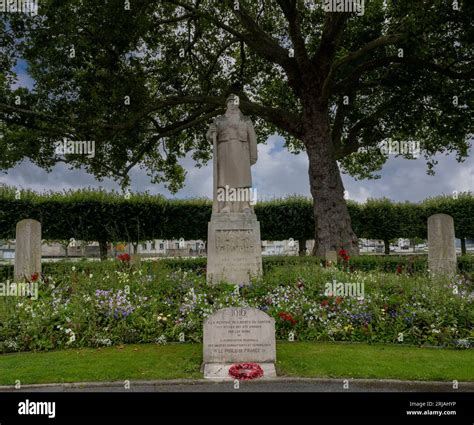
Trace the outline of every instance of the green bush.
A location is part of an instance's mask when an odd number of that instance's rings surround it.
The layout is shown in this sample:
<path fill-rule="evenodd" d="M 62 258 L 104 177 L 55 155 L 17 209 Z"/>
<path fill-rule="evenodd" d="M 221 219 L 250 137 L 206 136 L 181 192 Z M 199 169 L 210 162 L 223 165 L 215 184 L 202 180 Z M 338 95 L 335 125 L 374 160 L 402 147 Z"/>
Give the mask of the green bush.
<path fill-rule="evenodd" d="M 361 255 L 359 256 L 350 258 L 348 264 L 353 271 L 359 270 L 362 271 L 401 272 L 414 274 L 427 272 L 427 255 L 401 256 L 385 256 Z M 320 266 L 324 264 L 324 260 L 320 258 L 311 256 L 265 256 L 262 258 L 264 273 L 269 271 L 278 266 L 288 267 L 299 266 Z M 173 259 L 159 260 L 164 264 L 171 269 L 175 270 L 179 269 L 184 270 L 193 271 L 206 268 L 206 258 L 199 258 L 197 259 Z M 474 272 L 474 256 L 468 255 L 458 257 L 458 268 L 460 272 Z"/>
<path fill-rule="evenodd" d="M 419 274 L 427 271 L 427 255 L 401 256 L 385 256 L 361 255 L 350 259 L 348 263 L 352 271 L 379 271 L 383 272 Z M 171 271 L 180 270 L 205 275 L 207 260 L 204 256 L 197 258 L 167 258 L 154 261 L 144 261 L 145 270 L 153 271 L 159 269 Z M 324 260 L 320 258 L 311 256 L 262 256 L 264 274 L 277 267 L 312 266 L 316 267 L 324 265 Z M 83 260 L 76 262 L 65 261 L 50 263 L 42 263 L 43 275 L 58 275 L 69 272 L 74 265 L 78 272 L 91 273 L 103 270 L 103 265 L 99 262 Z M 474 255 L 458 256 L 458 269 L 460 273 L 474 274 Z M 13 281 L 13 265 L 1 265 L 0 270 L 0 282 L 4 282 L 8 279 Z M 118 261 L 110 259 L 106 262 L 112 267 Z"/>
<path fill-rule="evenodd" d="M 127 199 L 119 193 L 91 189 L 58 193 L 50 192 L 39 194 L 29 191 L 21 191 L 19 200 L 13 187 L 0 187 L 0 239 L 14 239 L 16 222 L 27 217 L 41 221 L 43 238 L 51 240 L 69 240 L 100 241 L 103 247 L 107 241 L 126 241 L 135 243 L 155 239 L 207 239 L 207 227 L 211 214 L 210 200 L 202 199 L 168 200 L 161 196 L 152 196 L 148 194 L 133 194 Z M 389 240 L 400 237 L 413 238 L 426 238 L 427 217 L 432 214 L 443 212 L 453 216 L 457 238 L 474 238 L 474 196 L 470 193 L 462 193 L 456 198 L 445 196 L 429 199 L 420 204 L 394 203 L 387 199 L 367 201 L 364 205 L 348 200 L 348 208 L 354 231 L 360 237 L 385 240 L 387 247 Z M 292 238 L 300 241 L 314 238 L 313 202 L 305 197 L 293 196 L 259 203 L 254 207 L 261 226 L 262 240 L 282 240 Z"/>
<path fill-rule="evenodd" d="M 273 258 L 273 264 L 262 279 L 254 281 L 252 285 L 239 288 L 231 285 L 208 286 L 202 273 L 185 270 L 183 266 L 204 264 L 195 260 L 167 262 L 161 261 L 147 263 L 138 268 L 116 261 L 54 265 L 55 271 L 40 281 L 38 299 L 23 297 L 5 297 L 6 308 L 0 321 L 0 352 L 59 349 L 69 347 L 97 347 L 128 343 L 163 343 L 175 341 L 202 342 L 202 326 L 205 319 L 217 309 L 232 306 L 250 306 L 263 310 L 275 319 L 277 339 L 288 339 L 291 332 L 298 341 L 335 341 L 422 344 L 444 346 L 466 346 L 472 342 L 474 325 L 473 284 L 462 278 L 453 281 L 438 279 L 433 280 L 422 274 L 411 276 L 404 274 L 386 273 L 376 270 L 347 272 L 334 267 L 320 267 L 314 259 L 306 261 L 297 258 L 291 268 Z M 335 282 L 364 285 L 364 296 L 347 296 L 327 293 L 327 284 Z"/>

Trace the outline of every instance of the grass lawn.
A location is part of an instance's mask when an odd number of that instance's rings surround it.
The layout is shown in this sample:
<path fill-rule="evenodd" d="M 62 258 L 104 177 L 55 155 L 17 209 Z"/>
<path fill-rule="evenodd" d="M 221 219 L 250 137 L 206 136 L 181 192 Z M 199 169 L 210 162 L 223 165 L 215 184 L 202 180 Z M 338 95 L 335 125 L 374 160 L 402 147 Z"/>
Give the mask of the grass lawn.
<path fill-rule="evenodd" d="M 23 384 L 61 382 L 140 380 L 184 378 L 203 378 L 199 368 L 202 360 L 202 344 L 171 344 L 165 345 L 145 344 L 121 346 L 97 349 L 86 348 L 47 352 L 10 354 L 0 355 L 0 385 L 13 385 L 17 379 Z M 346 344 L 324 343 L 293 343 L 277 343 L 277 368 L 279 376 L 360 378 L 387 378 L 414 380 L 445 380 L 474 381 L 474 350 L 461 351 L 448 349 L 423 348 L 389 345 Z"/>

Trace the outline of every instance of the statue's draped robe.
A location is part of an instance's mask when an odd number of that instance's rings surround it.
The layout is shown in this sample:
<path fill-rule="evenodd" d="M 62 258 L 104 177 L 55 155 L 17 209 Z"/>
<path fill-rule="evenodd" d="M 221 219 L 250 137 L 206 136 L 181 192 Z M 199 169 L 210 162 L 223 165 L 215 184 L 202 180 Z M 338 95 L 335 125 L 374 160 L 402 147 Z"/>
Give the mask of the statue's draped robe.
<path fill-rule="evenodd" d="M 217 128 L 218 155 L 217 156 L 217 186 L 223 188 L 227 185 L 230 188 L 243 188 L 252 186 L 252 181 L 250 167 L 257 162 L 257 143 L 255 131 L 252 123 L 250 119 L 237 110 L 236 112 L 228 111 L 223 115 L 216 118 L 214 122 Z M 213 138 L 209 130 L 206 136 L 210 139 Z"/>

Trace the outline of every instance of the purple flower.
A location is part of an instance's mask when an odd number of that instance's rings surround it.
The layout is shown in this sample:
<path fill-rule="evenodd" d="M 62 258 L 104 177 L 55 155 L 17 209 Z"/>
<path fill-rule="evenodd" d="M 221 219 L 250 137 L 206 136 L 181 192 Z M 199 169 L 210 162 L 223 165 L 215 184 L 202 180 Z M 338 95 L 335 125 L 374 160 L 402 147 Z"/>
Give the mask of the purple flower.
<path fill-rule="evenodd" d="M 116 294 L 112 291 L 102 290 L 96 290 L 95 293 L 98 300 L 98 305 L 99 309 L 103 311 L 107 316 L 112 316 L 116 319 L 126 317 L 132 313 L 135 309 L 127 298 L 127 296 L 122 290 L 118 290 Z"/>

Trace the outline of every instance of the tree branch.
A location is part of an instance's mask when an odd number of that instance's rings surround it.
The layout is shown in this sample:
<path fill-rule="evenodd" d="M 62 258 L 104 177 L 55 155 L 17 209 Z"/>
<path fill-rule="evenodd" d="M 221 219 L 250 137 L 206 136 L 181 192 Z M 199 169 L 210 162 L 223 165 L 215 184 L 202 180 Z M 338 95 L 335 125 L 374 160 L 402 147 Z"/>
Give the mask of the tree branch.
<path fill-rule="evenodd" d="M 349 62 L 351 62 L 380 47 L 389 45 L 396 44 L 404 39 L 404 34 L 392 34 L 383 36 L 382 36 L 369 42 L 358 50 L 351 52 L 345 56 L 335 61 L 332 68 L 336 69 L 341 66 Z"/>
<path fill-rule="evenodd" d="M 356 51 L 350 53 L 344 57 L 335 61 L 331 67 L 329 73 L 324 82 L 322 91 L 322 95 L 324 99 L 328 99 L 330 92 L 330 87 L 333 81 L 334 75 L 338 68 L 339 68 L 345 64 L 349 63 L 382 46 L 394 44 L 402 40 L 403 36 L 400 34 L 392 34 L 394 35 L 383 36 L 371 41 L 361 48 Z"/>
<path fill-rule="evenodd" d="M 220 18 L 177 0 L 167 0 L 171 3 L 181 7 L 190 12 L 202 17 L 212 23 L 217 27 L 222 29 L 236 37 L 242 41 L 263 58 L 271 62 L 279 65 L 285 70 L 289 83 L 292 88 L 297 88 L 299 82 L 296 64 L 296 59 L 289 57 L 289 51 L 282 47 L 264 31 L 259 26 L 252 18 L 248 12 L 240 4 L 238 10 L 234 10 L 234 1 L 227 1 L 230 9 L 238 19 L 245 32 L 241 32 L 230 26 L 222 22 Z"/>
<path fill-rule="evenodd" d="M 311 60 L 314 65 L 323 72 L 322 77 L 326 77 L 329 73 L 335 54 L 340 43 L 348 15 L 347 13 L 326 13 L 326 18 L 323 27 L 321 41 L 315 54 Z"/>
<path fill-rule="evenodd" d="M 122 173 L 126 175 L 143 157 L 160 139 L 171 136 L 180 132 L 181 131 L 207 121 L 215 116 L 216 106 L 207 106 L 195 111 L 185 119 L 177 123 L 161 128 L 158 125 L 159 134 L 155 135 L 144 144 L 134 156 Z"/>
<path fill-rule="evenodd" d="M 377 120 L 387 112 L 396 102 L 394 99 L 389 99 L 389 100 L 380 105 L 373 113 L 362 118 L 349 129 L 347 137 L 343 145 L 341 140 L 339 144 L 335 146 L 336 150 L 338 153 L 338 159 L 342 158 L 350 154 L 355 152 L 359 149 L 360 145 L 358 143 L 357 136 L 359 135 L 360 131 L 369 126 L 373 127 Z"/>
<path fill-rule="evenodd" d="M 240 105 L 243 112 L 260 116 L 283 130 L 296 137 L 300 137 L 302 133 L 299 116 L 284 109 L 280 108 L 267 107 L 251 101 L 242 93 L 235 93 L 239 95 L 241 100 Z M 204 104 L 215 105 L 221 107 L 225 105 L 226 98 L 215 96 L 202 96 L 198 95 L 195 96 L 171 97 L 160 101 L 151 107 L 149 113 L 154 110 L 162 108 L 184 104 Z"/>
<path fill-rule="evenodd" d="M 306 48 L 304 39 L 301 33 L 301 25 L 300 16 L 297 7 L 296 0 L 277 0 L 289 24 L 289 33 L 294 49 L 295 57 L 301 69 L 308 63 L 308 54 Z"/>
<path fill-rule="evenodd" d="M 332 88 L 332 92 L 338 93 L 349 88 L 358 88 L 360 84 L 359 82 L 360 78 L 365 72 L 384 67 L 388 67 L 393 64 L 410 65 L 422 69 L 431 70 L 454 79 L 469 80 L 474 78 L 474 67 L 467 71 L 455 71 L 449 66 L 446 67 L 436 64 L 430 62 L 421 58 L 409 57 L 388 56 L 363 63 L 354 69 L 349 77 L 347 77 L 336 84 Z"/>

